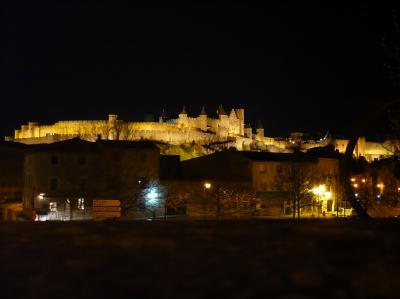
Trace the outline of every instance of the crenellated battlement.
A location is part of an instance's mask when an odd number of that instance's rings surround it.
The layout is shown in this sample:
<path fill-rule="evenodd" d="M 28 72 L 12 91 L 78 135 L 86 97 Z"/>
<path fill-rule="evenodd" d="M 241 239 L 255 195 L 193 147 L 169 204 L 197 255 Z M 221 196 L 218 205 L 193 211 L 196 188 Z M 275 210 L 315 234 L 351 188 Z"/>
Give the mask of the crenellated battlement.
<path fill-rule="evenodd" d="M 198 116 L 188 116 L 186 108 L 183 108 L 178 118 L 165 120 L 161 116 L 159 122 L 128 122 L 118 119 L 118 115 L 114 114 L 109 114 L 108 119 L 100 120 L 75 120 L 59 121 L 50 125 L 41 125 L 36 122 L 30 122 L 21 126 L 21 129 L 14 131 L 14 139 L 22 142 L 38 138 L 44 138 L 47 136 L 79 136 L 84 137 L 101 136 L 102 139 L 123 140 L 135 140 L 148 139 L 157 140 L 165 142 L 177 143 L 196 142 L 202 144 L 209 142 L 225 141 L 229 137 L 240 136 L 242 131 L 241 128 L 244 117 L 244 109 L 233 109 L 234 115 L 227 116 L 223 109 L 220 105 L 218 118 L 212 118 L 207 116 L 204 107 Z M 241 119 L 238 118 L 235 111 L 240 111 Z"/>

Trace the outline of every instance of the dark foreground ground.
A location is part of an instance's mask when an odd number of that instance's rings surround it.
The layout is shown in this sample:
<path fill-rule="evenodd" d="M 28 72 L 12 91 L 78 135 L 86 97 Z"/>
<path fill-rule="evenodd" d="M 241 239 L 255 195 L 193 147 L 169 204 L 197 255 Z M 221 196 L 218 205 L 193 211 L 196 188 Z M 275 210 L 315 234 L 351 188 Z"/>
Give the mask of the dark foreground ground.
<path fill-rule="evenodd" d="M 400 224 L 400 220 L 363 222 L 351 220 L 311 221 L 298 222 L 261 220 L 257 221 L 205 221 L 86 223 L 0 223 L 0 298 L 147 298 L 151 297 L 178 298 L 356 298 L 400 297 Z"/>

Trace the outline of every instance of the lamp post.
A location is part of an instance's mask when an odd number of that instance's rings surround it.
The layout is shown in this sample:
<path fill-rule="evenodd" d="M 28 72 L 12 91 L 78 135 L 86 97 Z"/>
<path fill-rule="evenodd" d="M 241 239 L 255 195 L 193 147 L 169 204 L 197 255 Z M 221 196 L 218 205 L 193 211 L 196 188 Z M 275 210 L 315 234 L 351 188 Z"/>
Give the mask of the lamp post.
<path fill-rule="evenodd" d="M 399 199 L 400 191 L 400 187 L 398 187 L 397 190 L 397 198 L 396 207 L 399 203 Z"/>
<path fill-rule="evenodd" d="M 377 187 L 379 188 L 380 195 L 379 193 L 380 197 L 380 199 L 383 193 L 383 189 L 384 187 L 383 183 L 379 183 L 378 185 L 377 183 Z"/>
<path fill-rule="evenodd" d="M 322 185 L 320 185 L 316 187 L 311 190 L 317 197 L 317 202 L 318 216 L 319 218 L 320 204 L 320 197 L 326 193 L 326 186 L 321 184 Z M 331 197 L 331 193 L 329 191 L 329 193 Z"/>
<path fill-rule="evenodd" d="M 203 218 L 205 218 L 206 212 L 206 190 L 211 188 L 211 183 L 207 182 L 205 182 L 203 186 Z"/>

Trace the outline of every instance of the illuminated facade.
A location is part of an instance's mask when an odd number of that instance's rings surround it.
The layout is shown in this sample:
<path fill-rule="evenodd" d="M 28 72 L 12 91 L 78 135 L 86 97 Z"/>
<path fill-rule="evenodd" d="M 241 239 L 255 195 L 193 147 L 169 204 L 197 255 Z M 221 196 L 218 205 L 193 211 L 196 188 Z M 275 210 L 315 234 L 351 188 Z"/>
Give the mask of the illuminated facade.
<path fill-rule="evenodd" d="M 244 109 L 232 109 L 228 115 L 221 105 L 218 109 L 218 118 L 211 118 L 207 116 L 204 107 L 197 117 L 189 117 L 184 107 L 178 118 L 170 119 L 160 118 L 159 122 L 128 122 L 118 119 L 118 115 L 109 115 L 108 120 L 75 121 L 61 121 L 51 125 L 40 125 L 35 122 L 30 122 L 14 132 L 14 141 L 30 144 L 43 143 L 50 143 L 64 140 L 79 136 L 82 140 L 95 141 L 99 136 L 103 139 L 114 140 L 151 140 L 163 142 L 171 144 L 182 144 L 194 142 L 200 144 L 209 144 L 215 142 L 222 142 L 230 140 L 237 141 L 241 141 L 245 140 L 244 126 Z"/>
<path fill-rule="evenodd" d="M 77 137 L 89 141 L 94 141 L 100 138 L 104 140 L 151 140 L 173 145 L 192 144 L 203 146 L 218 144 L 226 148 L 233 147 L 239 150 L 252 150 L 286 153 L 292 152 L 295 148 L 305 151 L 312 148 L 333 144 L 339 152 L 344 153 L 349 140 L 327 138 L 320 140 L 304 140 L 302 133 L 292 133 L 291 138 L 274 138 L 264 136 L 264 129 L 260 122 L 255 131 L 249 126 L 245 124 L 245 109 L 233 109 L 227 114 L 222 106 L 218 107 L 216 118 L 209 117 L 204 109 L 195 117 L 190 117 L 184 107 L 177 118 L 168 119 L 162 114 L 157 122 L 129 122 L 118 119 L 117 115 L 110 114 L 107 120 L 92 120 L 60 121 L 50 125 L 40 125 L 35 122 L 31 122 L 14 131 L 14 138 L 9 137 L 6 139 L 27 144 L 52 143 Z M 388 140 L 382 143 L 366 141 L 365 137 L 360 137 L 354 152 L 355 157 L 363 156 L 369 161 L 384 158 L 392 155 L 400 149 L 400 140 Z"/>

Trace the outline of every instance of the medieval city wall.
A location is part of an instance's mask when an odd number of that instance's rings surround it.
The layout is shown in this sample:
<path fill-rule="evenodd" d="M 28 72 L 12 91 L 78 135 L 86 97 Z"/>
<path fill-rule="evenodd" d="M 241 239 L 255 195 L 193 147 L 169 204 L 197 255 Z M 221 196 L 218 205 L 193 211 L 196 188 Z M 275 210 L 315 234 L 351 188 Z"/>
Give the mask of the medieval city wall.
<path fill-rule="evenodd" d="M 231 140 L 238 150 L 250 150 L 254 149 L 278 152 L 290 151 L 297 144 L 292 144 L 289 139 L 265 137 L 263 128 L 258 128 L 255 135 L 249 127 L 244 135 L 244 109 L 237 109 L 237 111 L 232 110 L 230 115 L 220 114 L 218 118 L 208 118 L 205 114 L 197 117 L 189 117 L 185 114 L 180 114 L 179 118 L 167 120 L 166 122 L 126 122 L 117 119 L 117 115 L 109 115 L 109 120 L 82 120 L 60 121 L 50 125 L 40 125 L 35 122 L 30 122 L 14 132 L 14 140 L 30 144 L 55 142 L 78 136 L 86 140 L 95 141 L 100 134 L 102 139 L 139 140 L 153 140 L 178 145 L 188 143 L 196 143 L 202 145 L 218 142 Z M 400 149 L 400 141 L 392 140 L 382 143 L 366 141 L 362 136 L 358 141 L 354 152 L 355 156 L 363 156 L 369 161 L 392 155 Z M 344 153 L 349 141 L 345 139 L 334 139 L 320 142 L 301 143 L 302 150 L 306 151 L 311 148 L 328 145 L 331 141 L 339 152 Z"/>

